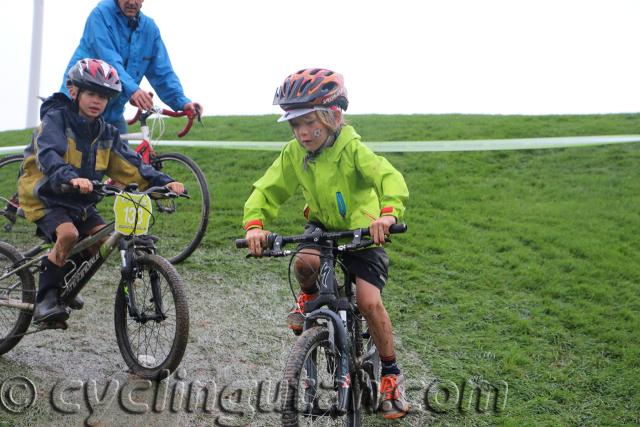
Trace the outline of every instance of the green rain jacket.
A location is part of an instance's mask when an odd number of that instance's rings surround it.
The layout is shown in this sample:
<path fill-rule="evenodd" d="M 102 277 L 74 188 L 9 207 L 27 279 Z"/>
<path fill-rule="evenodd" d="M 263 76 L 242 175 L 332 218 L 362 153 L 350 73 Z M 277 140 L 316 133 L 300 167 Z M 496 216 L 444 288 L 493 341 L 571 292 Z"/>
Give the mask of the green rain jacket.
<path fill-rule="evenodd" d="M 351 126 L 344 126 L 334 144 L 330 147 L 326 148 L 314 159 L 308 162 L 305 170 L 304 161 L 307 152 L 294 138 L 285 146 L 278 157 L 260 179 L 253 184 L 254 189 L 244 207 L 244 229 L 262 227 L 277 216 L 280 206 L 287 200 L 301 187 L 306 203 L 304 215 L 307 220 L 321 223 L 329 230 L 346 230 L 360 228 L 366 228 L 381 215 L 393 215 L 401 223 L 409 193 L 403 177 L 385 158 L 377 155 L 362 143 L 359 136 Z"/>

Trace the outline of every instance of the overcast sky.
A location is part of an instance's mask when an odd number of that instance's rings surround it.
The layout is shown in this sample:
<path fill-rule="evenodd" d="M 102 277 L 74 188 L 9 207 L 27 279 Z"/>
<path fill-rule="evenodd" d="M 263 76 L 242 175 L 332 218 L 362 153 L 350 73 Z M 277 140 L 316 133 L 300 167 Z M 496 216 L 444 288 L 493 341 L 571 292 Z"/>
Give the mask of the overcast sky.
<path fill-rule="evenodd" d="M 194 0 L 185 1 L 145 0 L 142 11 L 157 22 L 187 96 L 204 104 L 206 115 L 270 114 L 279 112 L 271 103 L 275 89 L 287 75 L 301 68 L 320 66 L 344 73 L 350 99 L 349 113 L 477 113 L 500 114 L 571 114 L 640 111 L 640 46 L 638 34 L 639 0 L 446 0 L 368 1 L 350 0 L 300 1 L 240 0 L 230 1 Z M 25 128 L 26 118 L 33 9 L 32 0 L 1 1 L 5 6 L 0 18 L 0 41 L 2 60 L 3 101 L 0 107 L 0 130 Z M 98 0 L 44 0 L 44 37 L 40 94 L 48 96 L 59 88 L 66 65 L 80 39 L 86 18 Z"/>

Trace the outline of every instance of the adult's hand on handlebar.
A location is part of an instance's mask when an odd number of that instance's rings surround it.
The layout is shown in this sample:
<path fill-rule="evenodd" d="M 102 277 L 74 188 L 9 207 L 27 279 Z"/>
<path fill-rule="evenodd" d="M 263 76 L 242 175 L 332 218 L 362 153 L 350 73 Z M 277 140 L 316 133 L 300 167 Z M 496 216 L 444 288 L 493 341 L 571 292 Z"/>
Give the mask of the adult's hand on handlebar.
<path fill-rule="evenodd" d="M 141 89 L 139 89 L 131 96 L 130 101 L 133 105 L 141 109 L 146 110 L 150 110 L 154 107 L 153 102 L 152 94 L 145 91 Z"/>
<path fill-rule="evenodd" d="M 394 224 L 396 224 L 396 217 L 388 215 L 386 216 L 382 216 L 377 219 L 371 223 L 369 228 L 370 234 L 373 239 L 374 243 L 380 245 L 385 243 L 385 237 L 390 234 L 389 227 Z"/>
<path fill-rule="evenodd" d="M 185 189 L 184 185 L 179 182 L 175 181 L 166 185 L 167 189 L 168 188 L 175 193 L 179 195 L 183 193 L 184 193 Z"/>
<path fill-rule="evenodd" d="M 245 237 L 250 253 L 254 256 L 258 257 L 262 256 L 263 248 L 266 248 L 267 244 L 267 237 L 270 233 L 268 231 L 258 228 L 254 228 L 247 231 Z"/>
<path fill-rule="evenodd" d="M 197 102 L 188 102 L 190 103 L 186 103 L 183 107 L 183 111 L 188 112 L 190 112 L 196 115 L 201 116 L 203 112 L 203 108 L 201 104 Z"/>
<path fill-rule="evenodd" d="M 85 178 L 74 178 L 69 181 L 72 186 L 78 189 L 80 193 L 85 194 L 87 194 L 93 191 L 93 186 L 91 181 Z"/>

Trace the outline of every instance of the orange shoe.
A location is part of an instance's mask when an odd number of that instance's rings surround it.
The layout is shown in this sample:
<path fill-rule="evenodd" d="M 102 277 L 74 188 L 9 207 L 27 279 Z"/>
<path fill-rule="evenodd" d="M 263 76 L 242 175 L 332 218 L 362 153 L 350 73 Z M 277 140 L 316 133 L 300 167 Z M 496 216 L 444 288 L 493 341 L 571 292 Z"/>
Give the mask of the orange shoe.
<path fill-rule="evenodd" d="M 402 374 L 397 375 L 394 374 L 390 375 L 386 375 L 381 378 L 380 391 L 383 399 L 378 412 L 386 419 L 395 419 L 403 417 L 410 411 L 411 406 L 407 401 L 405 396 L 404 385 L 405 380 Z"/>
<path fill-rule="evenodd" d="M 287 316 L 287 320 L 288 326 L 296 335 L 300 335 L 302 333 L 304 325 L 304 305 L 307 301 L 311 301 L 317 297 L 317 293 L 311 294 L 300 292 L 297 299 L 296 305 Z"/>

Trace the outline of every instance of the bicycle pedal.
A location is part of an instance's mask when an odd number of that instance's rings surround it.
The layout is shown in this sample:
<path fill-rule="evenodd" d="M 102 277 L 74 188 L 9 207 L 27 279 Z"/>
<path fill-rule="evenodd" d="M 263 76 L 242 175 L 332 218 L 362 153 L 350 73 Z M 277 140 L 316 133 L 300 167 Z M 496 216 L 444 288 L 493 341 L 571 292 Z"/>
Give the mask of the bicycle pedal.
<path fill-rule="evenodd" d="M 40 330 L 57 329 L 64 330 L 68 329 L 68 323 L 65 321 L 51 321 L 47 322 L 43 322 L 38 325 L 38 329 Z"/>

